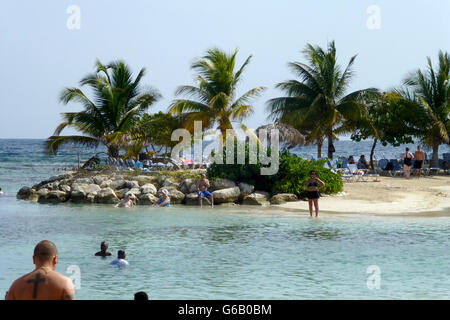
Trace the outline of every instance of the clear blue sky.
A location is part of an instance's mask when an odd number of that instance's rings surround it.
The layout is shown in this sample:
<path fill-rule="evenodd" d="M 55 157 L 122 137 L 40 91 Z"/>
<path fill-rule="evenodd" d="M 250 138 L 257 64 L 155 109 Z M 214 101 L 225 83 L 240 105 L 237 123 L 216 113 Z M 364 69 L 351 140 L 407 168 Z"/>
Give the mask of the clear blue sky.
<path fill-rule="evenodd" d="M 144 83 L 156 87 L 164 97 L 149 112 L 166 110 L 178 85 L 193 83 L 193 74 L 189 67 L 193 59 L 202 55 L 208 48 L 216 46 L 229 51 L 239 47 L 238 63 L 242 63 L 249 54 L 254 55 L 239 89 L 240 94 L 260 84 L 269 88 L 254 104 L 256 112 L 246 123 L 253 128 L 266 122 L 265 101 L 280 94 L 273 86 L 278 82 L 293 78 L 285 64 L 290 61 L 304 61 L 300 51 L 309 43 L 325 46 L 328 40 L 335 40 L 341 65 L 345 65 L 353 54 L 358 54 L 355 65 L 356 75 L 350 90 L 376 86 L 383 90 L 399 84 L 408 71 L 425 66 L 427 55 L 436 61 L 438 50 L 450 51 L 450 30 L 449 23 L 450 1 L 446 0 L 338 0 L 285 0 L 275 1 L 231 0 L 221 1 L 211 0 L 125 1 L 109 0 L 33 1 L 1 0 L 0 5 L 0 138 L 47 138 L 61 121 L 59 112 L 81 110 L 76 104 L 62 105 L 56 99 L 64 86 L 77 86 L 81 78 L 92 71 L 97 58 L 106 63 L 118 58 L 123 59 L 137 72 L 142 66 L 148 68 Z M 65 26 L 69 15 L 66 11 L 70 5 L 77 5 L 81 10 L 81 29 L 71 31 Z M 366 22 L 370 15 L 366 11 L 370 5 L 377 5 L 381 11 L 381 28 L 377 30 L 367 29 Z"/>

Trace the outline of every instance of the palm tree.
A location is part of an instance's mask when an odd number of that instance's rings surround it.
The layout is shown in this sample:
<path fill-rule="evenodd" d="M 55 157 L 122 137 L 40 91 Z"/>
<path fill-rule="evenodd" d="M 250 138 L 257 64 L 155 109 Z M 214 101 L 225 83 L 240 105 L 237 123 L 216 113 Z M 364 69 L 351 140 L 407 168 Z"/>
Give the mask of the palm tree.
<path fill-rule="evenodd" d="M 140 82 L 145 73 L 145 68 L 142 68 L 134 80 L 130 68 L 122 61 L 115 61 L 106 66 L 97 60 L 96 65 L 96 72 L 87 76 L 80 81 L 80 85 L 91 87 L 93 94 L 93 99 L 89 99 L 85 93 L 79 88 L 66 88 L 61 92 L 60 101 L 66 104 L 70 102 L 80 102 L 85 110 L 78 112 L 66 112 L 61 114 L 64 120 L 56 129 L 53 135 L 46 140 L 46 148 L 48 153 L 56 153 L 63 144 L 77 144 L 93 146 L 103 144 L 107 147 L 109 156 L 118 157 L 121 141 L 121 137 L 131 129 L 134 123 L 160 96 L 158 92 L 152 89 L 142 90 Z M 84 134 L 82 135 L 60 136 L 61 132 L 65 127 L 72 127 Z"/>
<path fill-rule="evenodd" d="M 188 130 L 192 130 L 194 121 L 201 121 L 203 128 L 210 129 L 216 124 L 225 139 L 227 129 L 233 129 L 232 122 L 237 122 L 244 131 L 247 127 L 241 122 L 252 114 L 254 110 L 250 103 L 252 99 L 260 95 L 265 88 L 261 87 L 257 87 L 248 91 L 235 100 L 237 84 L 241 81 L 242 74 L 245 68 L 249 63 L 252 56 L 249 56 L 239 69 L 235 72 L 235 61 L 238 50 L 237 49 L 231 54 L 227 54 L 216 47 L 207 51 L 206 55 L 192 63 L 191 68 L 198 73 L 196 78 L 197 86 L 186 85 L 181 86 L 176 90 L 176 95 L 185 95 L 195 99 L 178 99 L 173 102 L 169 108 L 169 113 L 180 115 L 182 118 L 185 126 Z"/>
<path fill-rule="evenodd" d="M 378 94 L 378 90 L 374 88 L 365 89 L 345 94 L 354 73 L 352 68 L 356 55 L 352 57 L 344 70 L 337 64 L 335 44 L 333 40 L 329 45 L 326 52 L 321 47 L 308 44 L 303 52 L 309 64 L 298 62 L 288 63 L 291 70 L 300 77 L 300 80 L 291 80 L 279 83 L 276 87 L 285 92 L 287 96 L 275 98 L 268 101 L 268 108 L 271 118 L 285 122 L 292 125 L 302 132 L 310 136 L 310 140 L 323 141 L 323 137 L 328 139 L 328 157 L 332 158 L 332 146 L 336 130 L 343 120 L 348 119 L 357 120 L 366 113 L 365 107 L 360 101 L 362 97 Z"/>
<path fill-rule="evenodd" d="M 428 68 L 424 73 L 419 69 L 406 77 L 403 83 L 405 87 L 397 90 L 404 98 L 403 102 L 406 108 L 413 116 L 411 120 L 412 125 L 420 132 L 418 136 L 422 139 L 423 143 L 432 147 L 433 151 L 431 166 L 438 167 L 439 160 L 438 155 L 440 144 L 449 144 L 450 124 L 450 55 L 439 50 L 439 70 L 435 71 L 432 64 L 431 59 L 427 56 Z"/>

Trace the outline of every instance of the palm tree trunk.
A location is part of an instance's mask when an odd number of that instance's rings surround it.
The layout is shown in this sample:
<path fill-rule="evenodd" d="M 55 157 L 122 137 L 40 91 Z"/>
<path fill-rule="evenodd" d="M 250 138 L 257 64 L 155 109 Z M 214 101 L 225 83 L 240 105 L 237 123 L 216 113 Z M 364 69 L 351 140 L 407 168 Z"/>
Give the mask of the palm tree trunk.
<path fill-rule="evenodd" d="M 371 147 L 370 160 L 370 165 L 372 170 L 374 170 L 374 166 L 373 161 L 374 152 L 378 139 L 379 138 L 375 138 L 373 142 L 372 149 Z"/>
<path fill-rule="evenodd" d="M 328 133 L 327 140 L 328 138 L 328 158 L 331 159 L 332 159 L 333 155 L 333 152 L 331 152 L 332 148 L 331 150 L 333 143 L 333 133 L 331 128 Z"/>
<path fill-rule="evenodd" d="M 318 140 L 317 138 L 317 146 L 318 148 L 317 153 L 317 157 L 320 158 L 322 157 L 322 149 L 323 141 L 320 137 Z"/>
<path fill-rule="evenodd" d="M 431 163 L 430 167 L 438 168 L 439 166 L 439 159 L 438 155 L 439 147 L 439 143 L 434 143 L 433 146 L 433 151 Z"/>
<path fill-rule="evenodd" d="M 118 147 L 113 145 L 109 145 L 108 148 L 108 155 L 114 158 L 118 158 L 119 154 L 119 152 Z"/>

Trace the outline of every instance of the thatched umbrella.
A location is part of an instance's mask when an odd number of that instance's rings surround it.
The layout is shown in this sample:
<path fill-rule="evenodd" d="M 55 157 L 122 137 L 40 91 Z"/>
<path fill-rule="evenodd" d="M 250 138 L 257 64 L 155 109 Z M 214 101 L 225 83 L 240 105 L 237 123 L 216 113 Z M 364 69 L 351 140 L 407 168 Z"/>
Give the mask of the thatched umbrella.
<path fill-rule="evenodd" d="M 306 141 L 305 137 L 296 129 L 286 124 L 279 122 L 275 122 L 275 123 L 264 125 L 257 128 L 256 132 L 259 137 L 259 131 L 263 129 L 267 130 L 268 138 L 269 142 L 271 138 L 271 130 L 278 130 L 279 134 L 279 138 L 280 142 L 284 142 L 288 144 L 288 148 L 292 148 L 297 146 L 301 146 L 305 145 Z"/>

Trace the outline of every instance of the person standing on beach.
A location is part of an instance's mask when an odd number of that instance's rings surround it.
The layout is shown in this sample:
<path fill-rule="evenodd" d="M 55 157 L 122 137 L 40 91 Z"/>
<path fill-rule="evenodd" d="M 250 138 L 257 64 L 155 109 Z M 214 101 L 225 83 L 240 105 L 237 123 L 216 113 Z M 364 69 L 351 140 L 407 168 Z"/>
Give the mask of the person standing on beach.
<path fill-rule="evenodd" d="M 412 161 L 414 158 L 413 154 L 408 150 L 410 150 L 407 146 L 406 151 L 402 156 L 404 173 L 407 180 L 408 179 L 410 178 L 410 172 L 412 164 Z"/>
<path fill-rule="evenodd" d="M 417 175 L 416 172 L 418 171 L 418 176 L 420 179 L 422 166 L 423 165 L 425 158 L 425 153 L 422 151 L 420 146 L 417 146 L 417 149 L 415 153 L 414 154 L 415 161 L 414 164 L 414 171 L 413 173 L 415 177 Z"/>
<path fill-rule="evenodd" d="M 104 241 L 102 241 L 101 244 L 101 251 L 100 251 L 96 253 L 95 252 L 95 256 L 102 256 L 100 257 L 112 256 L 112 254 L 111 252 L 107 252 L 108 246 L 108 242 Z"/>
<path fill-rule="evenodd" d="M 310 173 L 310 179 L 307 180 L 304 185 L 306 187 L 309 206 L 310 215 L 312 218 L 313 212 L 313 204 L 315 208 L 315 216 L 318 217 L 319 210 L 318 201 L 320 196 L 319 194 L 319 190 L 325 186 L 325 183 L 317 177 L 317 173 L 315 170 L 311 170 Z"/>
<path fill-rule="evenodd" d="M 36 266 L 34 271 L 23 276 L 15 281 L 7 293 L 6 300 L 75 300 L 75 290 L 71 279 L 55 271 L 56 265 L 58 262 L 58 252 L 56 246 L 51 241 L 43 240 L 37 244 L 34 249 L 33 262 Z"/>
<path fill-rule="evenodd" d="M 212 208 L 213 206 L 214 208 L 214 201 L 212 193 L 209 192 L 208 189 L 210 186 L 209 180 L 206 178 L 206 174 L 202 173 L 200 178 L 197 183 L 197 187 L 199 202 L 201 208 L 202 206 L 202 200 L 203 198 L 210 202 Z"/>

